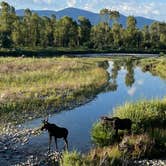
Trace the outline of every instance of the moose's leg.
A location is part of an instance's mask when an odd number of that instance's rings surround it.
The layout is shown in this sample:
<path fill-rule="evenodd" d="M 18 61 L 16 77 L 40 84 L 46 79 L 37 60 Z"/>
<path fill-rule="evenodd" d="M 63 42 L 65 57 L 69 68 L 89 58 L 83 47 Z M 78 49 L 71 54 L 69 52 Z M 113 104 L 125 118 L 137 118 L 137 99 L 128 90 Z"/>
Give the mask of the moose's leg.
<path fill-rule="evenodd" d="M 68 142 L 67 137 L 64 137 L 65 145 L 66 146 L 64 146 L 67 151 L 68 149 Z"/>
<path fill-rule="evenodd" d="M 116 127 L 115 132 L 115 137 L 118 138 L 118 129 Z"/>
<path fill-rule="evenodd" d="M 132 128 L 128 129 L 128 134 L 131 135 L 131 129 Z"/>
<path fill-rule="evenodd" d="M 50 153 L 50 147 L 52 139 L 52 138 L 51 134 L 49 137 L 49 146 L 48 149 Z"/>
<path fill-rule="evenodd" d="M 56 150 L 58 150 L 57 139 L 58 138 L 54 137 L 55 140 Z"/>

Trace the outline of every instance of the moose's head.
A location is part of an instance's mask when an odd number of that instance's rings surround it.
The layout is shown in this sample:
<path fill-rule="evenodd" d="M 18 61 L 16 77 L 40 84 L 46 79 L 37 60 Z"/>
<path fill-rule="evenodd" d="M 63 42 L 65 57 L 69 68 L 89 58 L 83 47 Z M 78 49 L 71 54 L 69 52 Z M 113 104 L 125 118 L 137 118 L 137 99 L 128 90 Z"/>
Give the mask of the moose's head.
<path fill-rule="evenodd" d="M 42 121 L 42 125 L 41 130 L 48 130 L 49 123 L 48 122 L 48 118 L 43 120 Z"/>

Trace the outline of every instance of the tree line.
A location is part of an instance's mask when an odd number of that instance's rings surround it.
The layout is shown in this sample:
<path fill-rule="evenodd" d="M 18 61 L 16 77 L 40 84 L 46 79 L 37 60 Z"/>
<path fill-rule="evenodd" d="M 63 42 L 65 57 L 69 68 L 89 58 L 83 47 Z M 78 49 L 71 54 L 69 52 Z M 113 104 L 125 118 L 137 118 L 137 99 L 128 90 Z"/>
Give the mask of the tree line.
<path fill-rule="evenodd" d="M 118 21 L 120 14 L 116 11 L 112 11 L 108 9 L 103 9 L 100 11 L 101 21 L 96 25 L 91 25 L 90 21 L 86 18 L 82 16 L 79 17 L 77 22 L 71 18 L 67 16 L 58 19 L 57 20 L 55 14 L 50 17 L 42 16 L 41 18 L 38 14 L 30 12 L 32 11 L 27 8 L 24 12 L 24 16 L 17 16 L 14 8 L 5 2 L 1 2 L 0 17 L 0 48 L 34 47 L 32 48 L 39 47 L 45 48 L 48 47 L 71 47 L 69 48 L 78 47 L 89 48 L 105 50 L 114 49 L 138 49 L 142 50 L 155 49 L 159 49 L 163 50 L 166 49 L 166 22 L 153 22 L 150 26 L 146 25 L 141 29 L 137 28 L 137 24 L 136 20 L 133 15 L 128 17 L 126 23 L 126 27 L 123 27 Z"/>

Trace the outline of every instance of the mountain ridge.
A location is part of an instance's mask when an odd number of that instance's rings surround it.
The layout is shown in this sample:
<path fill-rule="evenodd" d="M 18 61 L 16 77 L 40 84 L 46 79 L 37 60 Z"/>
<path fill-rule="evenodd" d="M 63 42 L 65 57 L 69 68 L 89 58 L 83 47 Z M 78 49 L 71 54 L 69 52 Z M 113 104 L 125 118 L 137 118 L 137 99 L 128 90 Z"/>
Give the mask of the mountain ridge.
<path fill-rule="evenodd" d="M 64 16 L 68 16 L 72 18 L 77 21 L 79 16 L 83 16 L 89 19 L 92 25 L 95 25 L 99 23 L 101 19 L 100 15 L 97 13 L 92 12 L 87 10 L 71 7 L 56 11 L 52 10 L 30 10 L 34 13 L 36 13 L 40 16 L 45 16 L 50 17 L 52 15 L 56 15 L 57 19 L 59 19 Z M 148 18 L 147 18 L 140 16 L 133 16 L 136 18 L 137 22 L 137 26 L 138 28 L 142 28 L 143 26 L 152 24 L 155 20 Z M 123 25 L 123 27 L 126 27 L 126 24 L 127 16 L 120 14 L 119 23 Z M 23 16 L 24 14 L 24 9 L 18 9 L 17 11 L 16 9 L 16 14 L 20 16 Z"/>

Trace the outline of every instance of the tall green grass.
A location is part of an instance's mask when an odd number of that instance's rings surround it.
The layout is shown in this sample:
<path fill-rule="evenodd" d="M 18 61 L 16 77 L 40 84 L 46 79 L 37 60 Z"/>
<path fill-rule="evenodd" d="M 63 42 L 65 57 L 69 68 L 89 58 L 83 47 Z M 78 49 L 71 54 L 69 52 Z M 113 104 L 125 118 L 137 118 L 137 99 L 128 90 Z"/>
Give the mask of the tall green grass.
<path fill-rule="evenodd" d="M 147 157 L 145 156 L 152 157 L 160 157 L 162 152 L 164 154 L 166 151 L 166 98 L 163 99 L 149 100 L 145 100 L 139 101 L 132 103 L 127 103 L 121 106 L 116 107 L 113 112 L 112 116 L 122 118 L 128 118 L 132 120 L 132 134 L 134 134 L 134 136 L 128 137 L 126 137 L 125 131 L 119 131 L 119 140 L 120 142 L 126 139 L 127 139 L 127 142 L 125 142 L 126 150 L 129 148 L 130 150 L 130 144 L 132 144 L 131 150 L 135 146 L 135 150 L 131 151 L 129 150 L 128 152 L 130 157 L 134 159 L 134 156 L 140 157 L 138 156 Z M 115 131 L 111 128 L 113 127 L 109 126 L 104 127 L 101 122 L 102 121 L 99 121 L 93 125 L 92 130 L 92 134 L 91 132 L 92 139 L 97 145 L 102 146 L 107 146 L 114 145 L 116 144 L 115 135 Z M 143 144 L 142 148 L 138 149 L 135 145 L 138 144 L 138 147 L 142 145 Z M 142 139 L 142 140 L 139 144 L 140 139 Z"/>
<path fill-rule="evenodd" d="M 149 100 L 151 101 L 146 100 L 138 101 L 134 103 L 127 103 L 114 109 L 114 111 L 113 115 L 118 117 L 121 118 L 128 118 L 132 120 L 133 124 L 133 132 L 141 132 L 142 129 L 155 128 L 159 128 L 164 127 L 164 125 L 166 121 L 166 98 L 165 98 L 161 100 L 158 99 L 154 100 Z"/>

